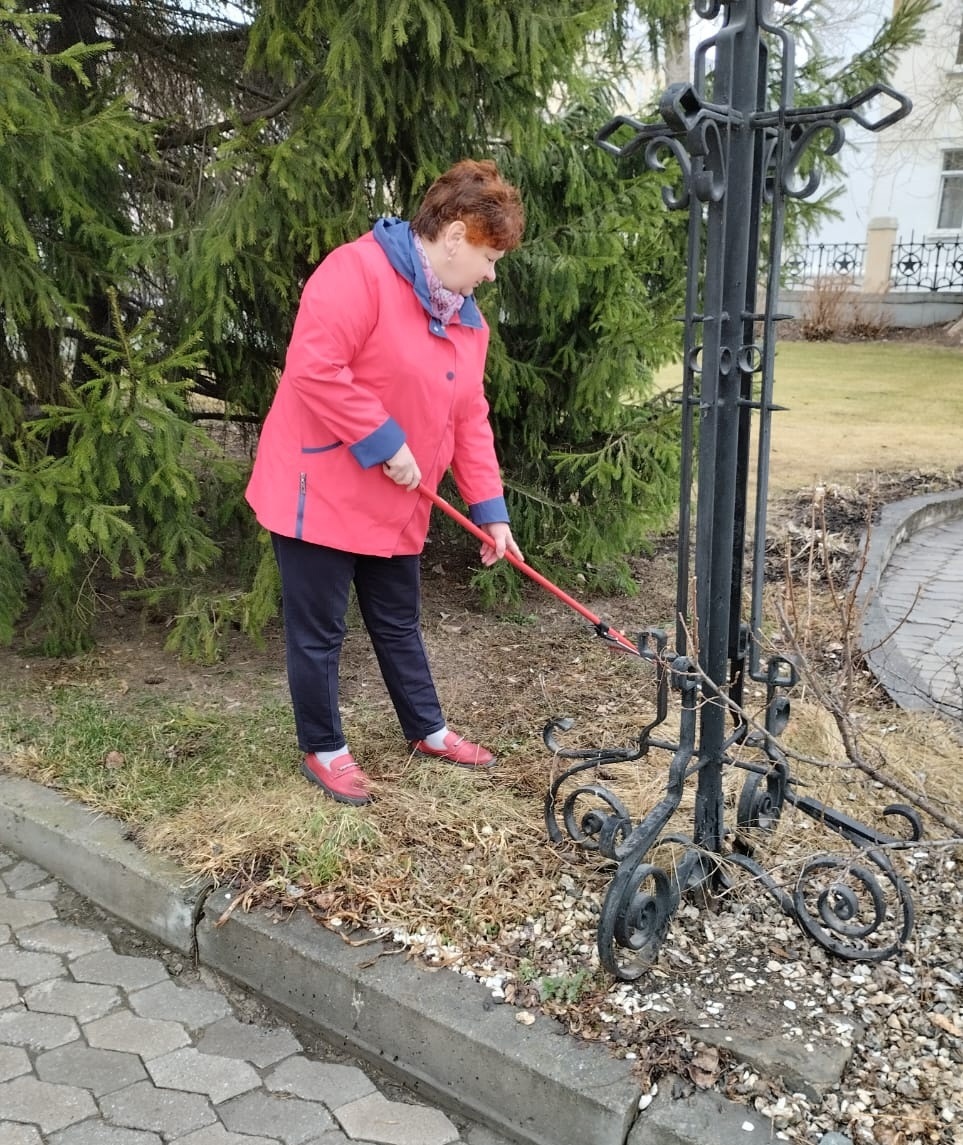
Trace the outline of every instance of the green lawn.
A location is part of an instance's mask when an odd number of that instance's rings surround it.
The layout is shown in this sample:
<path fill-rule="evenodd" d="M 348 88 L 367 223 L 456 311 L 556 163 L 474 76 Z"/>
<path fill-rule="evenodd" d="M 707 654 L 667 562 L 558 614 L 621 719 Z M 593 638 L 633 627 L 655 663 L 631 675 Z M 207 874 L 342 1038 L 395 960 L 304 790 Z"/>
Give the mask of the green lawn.
<path fill-rule="evenodd" d="M 771 484 L 776 491 L 800 488 L 818 481 L 845 481 L 861 474 L 923 468 L 951 470 L 963 464 L 963 349 L 905 342 L 839 343 L 788 341 L 777 345 L 773 401 L 789 409 L 774 414 L 771 459 Z M 677 386 L 681 380 L 680 365 L 663 368 L 658 377 L 659 386 Z"/>

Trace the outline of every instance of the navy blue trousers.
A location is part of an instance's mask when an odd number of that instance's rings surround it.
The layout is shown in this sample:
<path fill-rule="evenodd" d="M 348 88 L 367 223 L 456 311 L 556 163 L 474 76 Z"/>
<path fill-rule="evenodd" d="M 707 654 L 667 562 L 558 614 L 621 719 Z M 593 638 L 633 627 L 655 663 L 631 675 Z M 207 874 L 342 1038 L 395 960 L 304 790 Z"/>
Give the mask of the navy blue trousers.
<path fill-rule="evenodd" d="M 349 553 L 272 533 L 272 540 L 281 578 L 287 673 L 299 745 L 304 752 L 336 750 L 346 745 L 339 708 L 339 670 L 350 588 L 353 582 L 360 611 L 405 738 L 410 741 L 421 739 L 445 726 L 421 631 L 420 556 L 406 556 L 383 558 Z"/>

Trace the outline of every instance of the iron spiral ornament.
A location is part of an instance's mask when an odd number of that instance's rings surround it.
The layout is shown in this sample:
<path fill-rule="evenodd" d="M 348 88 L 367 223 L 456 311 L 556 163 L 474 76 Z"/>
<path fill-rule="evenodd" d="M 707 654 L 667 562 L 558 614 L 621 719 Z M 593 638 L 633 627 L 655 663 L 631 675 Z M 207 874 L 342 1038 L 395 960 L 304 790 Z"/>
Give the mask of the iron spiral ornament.
<path fill-rule="evenodd" d="M 551 720 L 543 734 L 558 769 L 544 801 L 548 838 L 609 862 L 614 869 L 600 911 L 597 942 L 601 965 L 618 980 L 637 981 L 659 952 L 682 898 L 717 899 L 740 871 L 766 890 L 809 937 L 842 959 L 887 958 L 907 941 L 913 926 L 912 896 L 889 856 L 922 835 L 922 826 L 912 809 L 896 804 L 883 811 L 884 829 L 859 822 L 806 793 L 778 742 L 789 721 L 798 671 L 791 659 L 765 651 L 763 610 L 770 443 L 774 413 L 774 368 L 779 280 L 786 202 L 812 196 L 819 186 L 820 160 L 840 152 L 846 121 L 879 132 L 909 113 L 910 101 L 881 82 L 835 105 L 796 106 L 794 37 L 778 16 L 793 0 L 695 0 L 694 13 L 714 26 L 694 52 L 691 82 L 670 84 L 658 102 L 659 120 L 647 124 L 621 114 L 599 128 L 595 142 L 617 162 L 640 156 L 647 170 L 665 178 L 660 190 L 666 210 L 689 212 L 681 396 L 682 418 L 675 634 L 648 628 L 638 635 L 639 662 L 655 670 L 655 705 L 636 742 L 623 748 L 571 749 L 560 742 L 573 726 L 570 718 Z M 852 854 L 819 854 L 804 861 L 791 891 L 766 869 L 766 853 L 790 810 L 846 842 Z M 635 820 L 608 775 L 627 763 L 654 767 L 657 759 L 668 759 L 663 795 Z M 766 690 L 762 722 L 749 724 L 744 701 L 750 683 Z M 694 785 L 691 834 L 672 834 L 671 823 Z M 743 772 L 737 797 L 727 796 L 723 780 Z M 678 731 L 666 732 L 670 706 L 678 716 Z"/>
<path fill-rule="evenodd" d="M 911 933 L 915 921 L 912 897 L 906 884 L 883 852 L 871 848 L 856 859 L 850 856 L 824 855 L 810 858 L 801 871 L 793 894 L 795 916 L 803 930 L 830 952 L 844 960 L 881 961 L 898 953 Z"/>

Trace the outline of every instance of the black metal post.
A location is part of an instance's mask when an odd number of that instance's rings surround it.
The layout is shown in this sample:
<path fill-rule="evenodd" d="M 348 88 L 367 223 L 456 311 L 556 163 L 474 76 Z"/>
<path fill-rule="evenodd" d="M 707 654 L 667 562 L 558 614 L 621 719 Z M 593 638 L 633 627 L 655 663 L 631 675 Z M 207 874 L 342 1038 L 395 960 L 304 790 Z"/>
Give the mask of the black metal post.
<path fill-rule="evenodd" d="M 576 761 L 553 783 L 546 800 L 546 824 L 554 842 L 567 837 L 611 860 L 616 868 L 602 911 L 597 937 L 602 964 L 620 979 L 636 979 L 655 955 L 683 893 L 697 891 L 709 896 L 719 887 L 723 863 L 749 870 L 814 939 L 843 958 L 884 958 L 906 940 L 912 925 L 912 899 L 880 845 L 900 842 L 795 793 L 787 759 L 775 739 L 789 718 L 786 691 L 796 683 L 796 669 L 781 656 L 762 657 L 761 630 L 766 513 L 777 300 L 785 199 L 813 194 L 819 176 L 798 177 L 801 158 L 816 139 L 832 154 L 843 144 L 842 120 L 879 130 L 909 113 L 910 102 L 881 83 L 840 105 L 795 108 L 793 36 L 773 18 L 773 0 L 696 0 L 696 15 L 724 21 L 695 51 L 693 83 L 671 85 L 660 101 L 661 122 L 648 125 L 620 116 L 599 131 L 597 143 L 618 159 L 641 151 L 650 169 L 661 170 L 667 152 L 682 170 L 681 190 L 662 190 L 668 208 L 690 210 L 683 374 L 683 425 L 675 651 L 670 651 L 665 633 L 652 628 L 639 636 L 639 652 L 656 667 L 656 713 L 632 749 L 565 750 L 555 739 L 572 721 L 556 720 L 545 729 L 545 742 L 559 757 Z M 835 856 L 815 856 L 804 867 L 791 895 L 766 873 L 748 844 L 729 845 L 740 833 L 774 826 L 786 802 L 864 849 L 860 863 Z M 671 752 L 666 794 L 636 825 L 615 793 L 595 782 L 571 781 L 599 764 L 639 760 L 653 749 Z M 662 835 L 679 806 L 687 777 L 697 775 L 692 836 Z M 765 729 L 749 729 L 742 707 L 745 676 L 766 684 Z M 725 827 L 724 771 L 734 766 L 746 770 L 734 834 Z M 652 735 L 667 717 L 670 689 L 682 697 L 678 742 Z M 758 438 L 753 529 L 747 546 L 751 460 L 750 437 L 755 415 Z M 684 849 L 670 874 L 647 858 L 666 841 Z M 694 466 L 697 472 L 693 602 L 688 585 L 693 566 L 688 507 Z M 886 813 L 900 816 L 916 839 L 922 830 L 913 810 L 896 805 Z M 752 575 L 748 622 L 742 618 L 747 560 Z M 888 114 L 871 120 L 868 109 L 883 98 L 894 106 Z M 729 754 L 736 744 L 757 749 L 757 762 Z M 756 299 L 760 271 L 766 284 L 762 311 Z M 767 258 L 762 258 L 762 227 L 768 215 Z M 886 894 L 895 900 L 891 920 Z"/>

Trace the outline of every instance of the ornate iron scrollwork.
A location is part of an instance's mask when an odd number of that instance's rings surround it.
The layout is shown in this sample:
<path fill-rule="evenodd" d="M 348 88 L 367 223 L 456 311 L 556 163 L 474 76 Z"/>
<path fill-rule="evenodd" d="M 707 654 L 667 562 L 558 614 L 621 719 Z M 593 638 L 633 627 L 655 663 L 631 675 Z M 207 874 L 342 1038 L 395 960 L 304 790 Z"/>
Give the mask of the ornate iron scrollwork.
<path fill-rule="evenodd" d="M 616 977 L 634 981 L 656 955 L 684 894 L 695 889 L 711 894 L 728 886 L 728 866 L 748 872 L 814 940 L 841 958 L 884 959 L 906 941 L 913 924 L 912 899 L 885 850 L 906 840 L 874 830 L 800 792 L 778 740 L 792 713 L 788 694 L 797 683 L 797 667 L 785 656 L 762 657 L 763 577 L 771 415 L 779 408 L 772 401 L 777 291 L 786 198 L 811 196 L 819 183 L 816 165 L 800 175 L 818 147 L 827 155 L 839 151 L 847 119 L 876 132 L 908 114 L 910 101 L 881 83 L 842 103 L 815 107 L 793 107 L 793 36 L 771 18 L 772 0 L 695 0 L 695 14 L 710 20 L 725 12 L 723 24 L 695 50 L 693 83 L 670 85 L 659 102 L 660 121 L 649 125 L 621 115 L 599 129 L 596 143 L 618 160 L 641 153 L 649 170 L 666 172 L 666 159 L 674 159 L 681 177 L 661 190 L 667 208 L 689 210 L 689 255 L 683 372 L 683 424 L 675 649 L 661 630 L 647 630 L 638 637 L 639 662 L 655 668 L 656 710 L 635 743 L 624 748 L 570 749 L 558 742 L 573 721 L 556 719 L 544 729 L 545 744 L 564 765 L 546 795 L 545 822 L 552 842 L 570 841 L 615 865 L 600 913 L 597 939 L 601 964 Z M 823 854 L 805 861 L 790 893 L 766 871 L 759 857 L 790 806 L 856 847 L 854 855 Z M 604 783 L 605 766 L 636 762 L 661 752 L 670 755 L 665 793 L 636 823 L 619 795 Z M 693 836 L 666 833 L 691 778 L 696 782 Z M 745 680 L 766 684 L 764 723 L 750 727 L 742 703 Z M 726 828 L 722 776 L 738 769 L 747 773 L 737 798 L 735 827 Z M 688 514 L 694 472 L 698 473 L 694 538 L 695 601 L 689 601 L 692 540 Z M 895 805 L 885 811 L 918 839 L 922 826 L 911 808 Z M 749 530 L 750 443 L 756 417 L 755 521 Z M 678 735 L 660 739 L 672 692 L 678 696 Z M 748 620 L 740 619 L 746 558 L 752 569 Z M 766 249 L 765 303 L 760 311 L 756 298 L 762 248 Z M 769 221 L 768 242 L 759 238 L 764 209 Z M 883 99 L 892 109 L 872 117 Z"/>
<path fill-rule="evenodd" d="M 896 953 L 911 934 L 914 918 L 912 898 L 906 885 L 884 852 L 872 848 L 857 861 L 850 857 L 823 854 L 809 859 L 800 873 L 793 895 L 794 916 L 804 930 L 821 945 L 838 957 L 854 960 L 882 960 Z M 892 920 L 891 935 L 884 933 L 884 926 Z"/>

